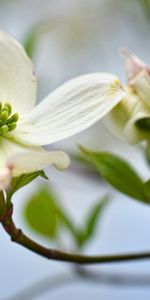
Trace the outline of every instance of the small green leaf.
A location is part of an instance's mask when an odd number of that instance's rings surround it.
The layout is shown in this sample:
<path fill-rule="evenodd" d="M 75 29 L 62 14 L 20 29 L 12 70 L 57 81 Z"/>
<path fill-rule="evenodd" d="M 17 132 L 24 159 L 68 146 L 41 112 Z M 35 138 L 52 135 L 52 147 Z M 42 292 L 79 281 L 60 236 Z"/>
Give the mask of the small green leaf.
<path fill-rule="evenodd" d="M 39 176 L 47 180 L 49 179 L 43 170 L 39 170 L 41 171 L 38 171 L 38 176 Z"/>
<path fill-rule="evenodd" d="M 55 211 L 55 207 L 54 203 L 55 199 L 52 194 L 51 192 L 50 194 L 46 187 L 41 187 L 38 192 L 31 196 L 31 197 L 27 203 L 24 212 L 25 219 L 29 226 L 36 232 L 46 237 L 48 237 L 52 239 L 56 238 L 57 232 L 57 219 Z"/>
<path fill-rule="evenodd" d="M 147 201 L 150 205 L 150 180 L 146 181 L 143 185 L 143 191 L 144 195 L 147 200 Z"/>
<path fill-rule="evenodd" d="M 96 173 L 95 167 L 87 160 L 85 156 L 84 157 L 81 153 L 73 154 L 72 152 L 71 157 L 71 161 L 72 159 L 75 163 L 79 163 L 81 167 L 82 165 L 86 171 L 92 173 Z"/>
<path fill-rule="evenodd" d="M 32 200 L 31 198 L 25 209 L 25 218 L 27 222 L 30 226 L 31 227 L 39 233 L 40 233 L 46 236 L 47 228 L 44 232 L 45 225 L 44 224 L 41 231 L 40 227 L 41 229 L 41 221 L 40 223 L 36 221 L 37 215 L 33 215 L 33 200 L 34 198 L 34 202 L 38 203 L 38 210 L 42 210 L 43 201 L 43 197 L 44 197 L 45 204 L 46 202 L 49 207 L 49 209 L 43 210 L 43 213 L 42 218 L 44 218 L 44 214 L 46 214 L 46 220 L 50 220 L 45 222 L 49 223 L 47 222 L 52 222 L 51 227 L 52 228 L 48 230 L 48 233 L 49 237 L 57 239 L 57 235 L 55 230 L 57 226 L 57 232 L 63 228 L 67 229 L 77 244 L 77 238 L 78 232 L 72 221 L 72 220 L 63 209 L 60 205 L 57 199 L 52 190 L 48 187 L 44 186 L 43 188 L 39 190 L 36 194 L 32 196 Z M 42 201 L 37 200 L 37 198 L 38 198 L 42 199 Z M 38 215 L 38 220 L 41 220 L 39 216 Z M 39 206 L 41 206 L 41 209 L 39 209 Z M 32 215 L 29 214 L 32 213 Z"/>
<path fill-rule="evenodd" d="M 15 177 L 13 178 L 11 186 L 11 190 L 8 193 L 9 196 L 16 192 L 18 190 L 25 186 L 31 182 L 39 176 L 44 178 L 47 179 L 48 179 L 44 171 L 42 169 L 41 171 L 37 171 L 32 173 L 26 174 L 20 175 L 22 176 Z"/>
<path fill-rule="evenodd" d="M 89 239 L 93 237 L 95 233 L 98 221 L 101 220 L 103 213 L 104 209 L 108 203 L 108 198 L 106 197 L 104 197 L 101 201 L 95 204 L 94 205 L 92 209 L 91 209 L 89 214 L 85 223 L 84 229 L 80 231 L 80 237 L 79 241 L 80 247 L 84 245 L 85 245 L 85 243 L 89 241 Z"/>
<path fill-rule="evenodd" d="M 106 197 L 99 203 L 96 204 L 90 212 L 85 225 L 83 229 L 75 226 L 73 221 L 70 217 L 60 205 L 57 198 L 49 187 L 44 186 L 39 189 L 37 193 L 32 196 L 27 203 L 25 207 L 24 214 L 25 219 L 28 224 L 33 230 L 37 232 L 37 233 L 55 240 L 57 240 L 58 236 L 62 228 L 67 230 L 70 234 L 74 241 L 76 246 L 80 248 L 94 235 L 96 227 L 98 221 L 102 215 L 104 208 L 108 202 Z"/>
<path fill-rule="evenodd" d="M 71 234 L 74 239 L 77 240 L 78 240 L 78 232 L 71 219 L 63 209 L 63 208 L 59 206 L 61 205 L 57 205 L 59 204 L 55 202 L 55 210 L 57 217 L 58 220 L 61 226 L 65 227 Z"/>
<path fill-rule="evenodd" d="M 149 21 L 150 13 L 150 0 L 139 0 L 139 4 L 143 6 L 144 14 L 145 12 L 146 18 L 147 16 Z"/>
<path fill-rule="evenodd" d="M 141 179 L 137 174 L 133 168 L 124 160 L 115 155 L 105 152 L 93 152 L 82 147 L 80 147 L 80 148 L 82 152 L 91 164 L 93 165 L 103 178 L 107 181 L 114 187 L 121 192 L 127 195 L 137 199 L 140 200 L 145 201 L 143 191 L 143 183 Z"/>
<path fill-rule="evenodd" d="M 3 192 L 1 190 L 0 195 L 0 217 L 3 217 L 6 213 L 7 210 L 6 206 L 6 202 L 5 201 Z"/>

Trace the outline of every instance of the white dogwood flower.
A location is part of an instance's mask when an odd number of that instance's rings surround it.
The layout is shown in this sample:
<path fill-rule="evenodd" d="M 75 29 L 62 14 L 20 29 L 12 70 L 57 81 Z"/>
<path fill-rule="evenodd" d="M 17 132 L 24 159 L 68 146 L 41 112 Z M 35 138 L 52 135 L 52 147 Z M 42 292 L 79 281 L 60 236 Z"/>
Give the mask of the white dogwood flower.
<path fill-rule="evenodd" d="M 126 95 L 122 101 L 110 112 L 106 118 L 106 122 L 108 122 L 109 128 L 128 140 L 129 142 L 134 144 L 144 140 L 150 141 L 150 68 L 136 56 L 127 49 L 122 49 L 121 53 L 124 58 L 125 62 L 125 67 L 127 75 L 128 80 L 128 84 L 124 88 L 126 91 Z"/>
<path fill-rule="evenodd" d="M 34 73 L 32 64 L 21 45 L 7 33 L 0 32 L 0 178 L 4 178 L 3 175 L 7 174 L 7 170 L 11 169 L 12 176 L 15 176 L 40 170 L 50 164 L 54 164 L 59 169 L 64 169 L 68 167 L 70 162 L 67 154 L 62 151 L 54 151 L 48 152 L 42 146 L 56 142 L 71 136 L 89 127 L 105 115 L 124 98 L 125 93 L 117 77 L 113 74 L 99 73 L 84 75 L 80 76 L 69 81 L 58 88 L 49 95 L 42 102 L 35 106 L 36 100 L 36 79 Z M 5 183 L 2 187 L 5 188 Z"/>

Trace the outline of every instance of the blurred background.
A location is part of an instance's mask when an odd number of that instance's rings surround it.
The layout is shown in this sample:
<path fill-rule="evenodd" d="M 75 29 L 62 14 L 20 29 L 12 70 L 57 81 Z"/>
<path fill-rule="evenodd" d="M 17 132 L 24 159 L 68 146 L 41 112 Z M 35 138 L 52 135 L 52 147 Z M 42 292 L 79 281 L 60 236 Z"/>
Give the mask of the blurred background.
<path fill-rule="evenodd" d="M 34 63 L 38 82 L 38 101 L 42 100 L 48 93 L 65 81 L 80 74 L 91 72 L 112 72 L 119 76 L 124 84 L 126 80 L 123 64 L 118 51 L 121 46 L 127 46 L 150 65 L 150 0 L 144 0 L 48 0 L 0 0 L 0 28 L 10 33 L 24 44 Z M 100 280 L 91 280 L 73 275 L 73 266 L 58 262 L 48 261 L 10 242 L 5 232 L 1 228 L 0 257 L 0 300 L 9 299 L 36 299 L 41 300 L 70 299 L 90 299 L 150 299 L 150 284 L 127 284 L 121 281 L 122 276 L 138 274 L 150 277 L 150 262 L 141 262 L 100 265 L 85 268 L 103 274 Z M 78 226 L 82 226 L 87 215 L 93 205 L 108 193 L 112 195 L 110 203 L 106 208 L 101 220 L 97 225 L 95 233 L 84 249 L 84 253 L 93 255 L 131 251 L 150 250 L 150 208 L 114 191 L 111 187 L 105 184 L 94 174 L 88 172 L 78 164 L 73 162 L 71 168 L 64 172 L 59 172 L 52 168 L 47 168 L 46 173 L 50 179 L 50 183 L 45 183 L 53 188 L 63 208 Z M 146 180 L 150 174 L 140 148 L 130 146 L 125 142 L 119 140 L 111 134 L 101 121 L 90 129 L 69 139 L 51 146 L 50 149 L 63 149 L 74 155 L 77 151 L 77 145 L 81 144 L 95 150 L 109 150 L 128 159 Z M 74 244 L 64 231 L 57 241 L 57 245 L 52 240 L 39 235 L 30 229 L 23 217 L 23 213 L 27 198 L 34 192 L 43 181 L 37 180 L 16 194 L 14 198 L 15 212 L 14 218 L 17 226 L 22 228 L 28 235 L 47 246 L 56 246 L 68 250 L 74 250 Z M 118 276 L 116 280 L 109 278 L 114 272 Z"/>

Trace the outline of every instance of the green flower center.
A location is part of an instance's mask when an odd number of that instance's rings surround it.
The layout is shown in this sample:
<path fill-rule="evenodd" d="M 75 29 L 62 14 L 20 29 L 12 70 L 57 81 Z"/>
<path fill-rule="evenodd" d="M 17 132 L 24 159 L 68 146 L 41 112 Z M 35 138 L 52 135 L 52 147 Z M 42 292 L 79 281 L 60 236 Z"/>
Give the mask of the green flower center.
<path fill-rule="evenodd" d="M 17 122 L 19 118 L 19 117 L 18 113 L 12 114 L 12 108 L 10 104 L 11 103 L 6 103 L 2 104 L 0 101 L 0 135 L 3 135 L 10 131 L 13 131 L 17 126 Z"/>

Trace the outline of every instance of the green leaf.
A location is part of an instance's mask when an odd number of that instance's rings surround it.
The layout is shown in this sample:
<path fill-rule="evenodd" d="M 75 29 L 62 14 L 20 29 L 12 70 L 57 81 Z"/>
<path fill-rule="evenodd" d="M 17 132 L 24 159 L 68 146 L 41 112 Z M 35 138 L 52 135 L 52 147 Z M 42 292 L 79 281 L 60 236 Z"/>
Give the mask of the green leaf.
<path fill-rule="evenodd" d="M 86 171 L 93 173 L 93 172 L 96 173 L 95 167 L 85 158 L 87 157 L 85 157 L 81 154 L 80 153 L 74 154 L 73 153 L 69 156 L 71 156 L 71 160 L 72 160 L 76 163 L 78 163 L 86 169 Z"/>
<path fill-rule="evenodd" d="M 143 191 L 143 183 L 141 179 L 137 174 L 135 171 L 126 161 L 119 157 L 106 152 L 93 152 L 82 147 L 79 148 L 88 160 L 96 169 L 103 178 L 107 181 L 114 187 L 121 192 L 136 199 L 141 200 L 145 202 Z"/>
<path fill-rule="evenodd" d="M 57 234 L 57 217 L 55 211 L 55 207 L 54 203 L 55 199 L 53 195 L 48 191 L 46 187 L 41 187 L 38 192 L 31 196 L 31 197 L 27 203 L 24 212 L 25 219 L 28 224 L 31 228 L 32 229 L 39 234 L 44 235 L 42 236 L 48 237 L 52 239 L 56 238 Z"/>
<path fill-rule="evenodd" d="M 39 176 L 44 178 L 47 179 L 48 179 L 46 175 L 43 170 L 39 170 L 41 171 L 32 172 L 34 173 L 24 174 L 20 176 L 16 177 L 13 178 L 11 186 L 11 190 L 8 192 L 8 196 L 10 196 L 18 190 L 25 186 L 31 182 Z"/>
<path fill-rule="evenodd" d="M 41 193 L 41 187 L 40 189 L 36 194 L 32 196 L 32 199 L 30 199 L 25 210 L 25 218 L 27 222 L 30 226 L 31 227 L 39 233 L 46 236 L 47 228 L 45 231 L 42 226 L 42 230 L 40 229 L 41 227 L 41 221 L 37 223 L 36 219 L 37 217 L 39 221 L 40 220 L 39 216 L 35 215 L 33 216 L 33 200 L 34 198 L 37 206 L 37 202 L 38 204 L 38 209 L 42 211 L 42 206 L 43 202 L 37 201 L 37 197 L 43 200 L 43 195 L 44 193 L 44 198 L 45 204 L 49 206 L 49 209 L 43 210 L 43 213 L 42 218 L 44 218 L 44 214 L 46 214 L 46 222 L 52 222 L 51 227 L 51 231 L 49 228 L 48 233 L 49 237 L 53 238 L 57 238 L 56 230 L 57 232 L 63 228 L 67 229 L 71 234 L 76 243 L 77 241 L 77 236 L 78 232 L 73 223 L 71 219 L 63 209 L 58 202 L 57 198 L 49 187 L 44 186 Z M 41 209 L 39 209 L 39 206 L 41 206 Z M 44 227 L 45 229 L 45 225 L 43 225 Z M 56 229 L 57 226 L 57 230 Z"/>
<path fill-rule="evenodd" d="M 104 209 L 108 203 L 108 198 L 106 197 L 104 197 L 101 201 L 95 204 L 94 205 L 92 209 L 91 209 L 89 214 L 85 223 L 84 229 L 80 231 L 80 239 L 79 241 L 80 247 L 84 245 L 85 245 L 85 243 L 89 241 L 89 239 L 93 237 L 95 233 L 98 221 L 101 220 L 104 210 Z"/>
<path fill-rule="evenodd" d="M 146 16 L 148 17 L 148 21 L 149 20 L 150 14 L 150 0 L 139 0 L 140 5 L 142 5 Z"/>
<path fill-rule="evenodd" d="M 59 231 L 63 228 L 67 230 L 70 234 L 74 241 L 76 246 L 80 249 L 94 234 L 96 229 L 97 221 L 101 218 L 104 208 L 108 202 L 106 197 L 99 203 L 93 206 L 93 208 L 87 218 L 84 228 L 79 228 L 75 226 L 73 221 L 70 217 L 63 209 L 58 202 L 57 198 L 49 187 L 44 186 L 38 190 L 38 192 L 31 197 L 25 206 L 24 215 L 26 221 L 31 228 L 39 234 L 57 240 L 58 235 Z"/>
<path fill-rule="evenodd" d="M 143 191 L 144 195 L 147 200 L 147 201 L 150 205 L 150 180 L 146 181 L 143 185 Z"/>
<path fill-rule="evenodd" d="M 58 220 L 61 226 L 65 227 L 71 234 L 75 241 L 78 241 L 78 232 L 73 222 L 69 216 L 65 212 L 62 207 L 59 206 L 61 205 L 57 205 L 59 204 L 55 202 L 55 210 L 57 217 Z"/>
<path fill-rule="evenodd" d="M 93 210 L 92 208 L 89 215 L 87 218 L 84 228 L 79 228 L 74 225 L 73 221 L 60 206 L 61 205 L 57 206 L 55 201 L 55 206 L 57 217 L 58 220 L 60 225 L 66 228 L 67 230 L 71 235 L 77 247 L 79 248 L 83 247 L 88 240 L 94 235 L 96 228 L 97 223 L 100 218 L 101 218 L 103 211 L 104 208 L 108 202 L 108 199 L 105 197 L 101 202 L 97 203 L 94 205 Z"/>
<path fill-rule="evenodd" d="M 6 203 L 5 201 L 3 192 L 1 190 L 0 195 L 0 217 L 2 217 L 6 214 L 7 210 Z"/>
<path fill-rule="evenodd" d="M 47 180 L 49 179 L 43 170 L 39 170 L 41 171 L 38 171 L 38 176 L 39 176 Z"/>

